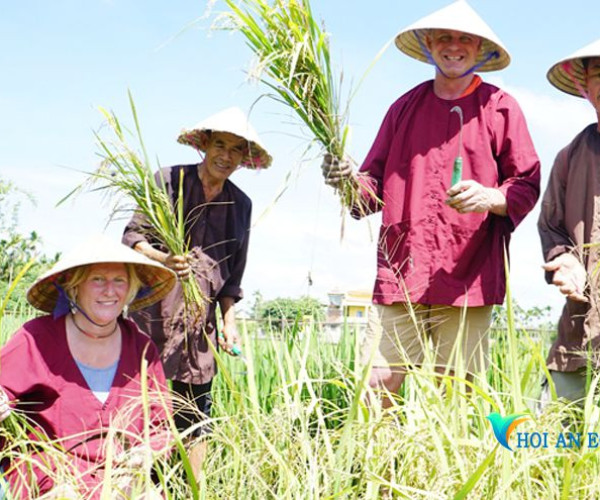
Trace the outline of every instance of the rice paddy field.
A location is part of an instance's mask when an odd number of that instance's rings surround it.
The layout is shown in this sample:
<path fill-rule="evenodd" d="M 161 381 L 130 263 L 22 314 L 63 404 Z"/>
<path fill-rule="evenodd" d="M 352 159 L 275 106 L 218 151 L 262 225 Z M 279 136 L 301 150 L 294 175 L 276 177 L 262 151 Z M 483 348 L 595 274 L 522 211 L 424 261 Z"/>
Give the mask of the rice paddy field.
<path fill-rule="evenodd" d="M 544 376 L 544 359 L 551 331 L 533 336 L 513 325 L 511 306 L 507 307 L 508 328 L 492 332 L 491 363 L 486 373 L 480 373 L 471 384 L 461 373 L 437 375 L 429 361 L 411 372 L 393 407 L 384 410 L 377 404 L 366 404 L 379 396 L 367 387 L 368 368 L 355 363 L 359 337 L 353 329 L 345 328 L 338 344 L 325 342 L 319 325 L 307 327 L 297 324 L 283 331 L 265 330 L 258 336 L 244 323 L 240 323 L 245 358 L 218 357 L 220 371 L 214 386 L 213 432 L 208 439 L 208 452 L 202 476 L 197 486 L 186 472 L 187 455 L 180 435 L 174 446 L 175 452 L 167 459 L 156 460 L 154 477 L 140 471 L 136 490 L 127 498 L 151 498 L 149 491 L 174 499 L 374 499 L 385 498 L 418 499 L 587 499 L 600 497 L 598 441 L 585 438 L 600 432 L 598 408 L 594 399 L 595 379 L 583 408 L 552 400 L 542 408 L 539 404 L 541 382 Z M 527 418 L 510 437 L 511 451 L 499 445 L 487 417 L 495 411 L 503 416 L 524 412 Z M 23 420 L 13 414 L 3 425 L 3 433 L 11 435 L 12 448 L 28 449 L 26 434 L 13 435 Z M 2 342 L 22 323 L 26 316 L 3 316 L 1 326 Z M 546 446 L 525 446 L 527 434 L 545 436 Z M 103 498 L 122 498 L 111 483 L 104 487 Z M 66 464 L 57 480 L 68 481 L 69 468 Z M 581 440 L 560 441 L 569 432 Z"/>
<path fill-rule="evenodd" d="M 213 388 L 214 403 L 203 471 L 198 482 L 192 477 L 187 452 L 188 436 L 175 433 L 169 454 L 119 457 L 109 448 L 101 499 L 240 499 L 244 500 L 425 499 L 600 499 L 600 413 L 596 400 L 598 378 L 590 378 L 589 394 L 583 405 L 568 404 L 551 396 L 541 405 L 541 385 L 546 376 L 545 358 L 553 331 L 529 332 L 516 323 L 510 293 L 507 298 L 505 327 L 492 330 L 489 367 L 469 381 L 464 373 L 437 373 L 430 356 L 420 367 L 411 369 L 399 394 L 381 394 L 368 386 L 370 367 L 357 362 L 361 334 L 350 326 L 343 327 L 339 342 L 327 342 L 321 325 L 297 323 L 283 329 L 265 327 L 260 330 L 240 321 L 243 357 L 216 356 L 219 369 Z M 272 96 L 294 113 L 312 135 L 311 142 L 341 160 L 345 156 L 349 102 L 357 89 L 342 89 L 343 75 L 335 73 L 327 35 L 312 15 L 309 1 L 225 0 L 230 10 L 214 27 L 241 33 L 258 62 L 251 75 L 266 86 Z M 104 111 L 121 148 L 113 151 L 113 145 L 97 136 L 106 168 L 95 175 L 112 187 L 124 188 L 139 206 L 151 193 L 138 188 L 153 184 L 131 96 L 130 100 L 143 160 L 126 147 L 117 117 Z M 39 435 L 34 443 L 29 436 L 34 432 L 24 415 L 15 412 L 0 425 L 3 444 L 0 459 L 29 459 L 33 449 L 42 450 L 54 464 L 51 473 L 56 484 L 63 488 L 50 498 L 77 498 L 67 487 L 76 478 L 59 444 Z M 6 313 L 4 297 L 0 297 L 0 346 L 35 312 L 23 306 L 16 315 Z M 522 416 L 518 428 L 503 428 L 497 437 L 490 423 L 493 417 Z M 343 206 L 356 207 L 355 185 L 337 187 Z M 156 219 L 177 221 L 164 237 L 179 236 L 174 243 L 182 243 L 181 213 Z M 125 472 L 134 479 L 126 495 L 120 481 Z M 378 403 L 382 396 L 392 397 L 393 405 L 385 409 Z M 147 211 L 166 205 L 153 200 Z M 174 253 L 183 254 L 186 248 L 177 248 Z M 509 448 L 499 442 L 506 437 Z M 457 359 L 469 354 L 456 352 Z"/>

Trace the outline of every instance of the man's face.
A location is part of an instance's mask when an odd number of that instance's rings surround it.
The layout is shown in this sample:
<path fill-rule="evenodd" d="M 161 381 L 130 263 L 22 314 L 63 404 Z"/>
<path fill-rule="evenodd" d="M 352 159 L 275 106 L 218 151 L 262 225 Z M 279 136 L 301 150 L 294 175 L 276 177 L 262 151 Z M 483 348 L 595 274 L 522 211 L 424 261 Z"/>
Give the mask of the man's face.
<path fill-rule="evenodd" d="M 587 69 L 586 76 L 586 85 L 589 98 L 600 117 L 600 57 L 590 58 Z"/>
<path fill-rule="evenodd" d="M 209 176 L 216 180 L 223 182 L 237 169 L 247 152 L 247 141 L 236 135 L 226 132 L 213 132 L 206 138 L 205 147 L 204 167 Z"/>
<path fill-rule="evenodd" d="M 435 29 L 430 31 L 426 38 L 426 44 L 434 60 L 445 76 L 452 78 L 456 78 L 461 76 L 475 65 L 476 61 L 481 45 L 481 39 L 474 35 L 458 31 L 450 30 Z"/>

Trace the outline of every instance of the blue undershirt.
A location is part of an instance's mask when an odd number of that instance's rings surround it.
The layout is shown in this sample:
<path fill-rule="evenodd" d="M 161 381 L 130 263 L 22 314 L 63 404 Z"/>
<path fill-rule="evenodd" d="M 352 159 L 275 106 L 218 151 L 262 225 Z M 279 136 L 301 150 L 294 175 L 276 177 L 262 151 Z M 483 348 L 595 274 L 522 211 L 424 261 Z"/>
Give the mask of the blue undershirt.
<path fill-rule="evenodd" d="M 119 360 L 117 359 L 114 364 L 104 368 L 97 368 L 88 366 L 75 360 L 77 365 L 88 385 L 96 397 L 103 403 L 106 401 L 115 375 Z"/>

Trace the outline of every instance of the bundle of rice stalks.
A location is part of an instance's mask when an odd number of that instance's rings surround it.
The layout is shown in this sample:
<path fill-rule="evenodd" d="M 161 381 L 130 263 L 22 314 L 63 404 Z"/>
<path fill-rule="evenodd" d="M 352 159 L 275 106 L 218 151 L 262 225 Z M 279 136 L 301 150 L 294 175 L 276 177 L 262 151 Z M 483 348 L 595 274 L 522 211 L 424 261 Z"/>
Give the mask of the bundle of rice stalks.
<path fill-rule="evenodd" d="M 182 182 L 180 182 L 177 200 L 174 204 L 161 177 L 156 178 L 147 156 L 133 99 L 129 92 L 129 100 L 141 154 L 128 145 L 124 130 L 115 114 L 104 109 L 100 108 L 114 137 L 111 141 L 104 140 L 97 132 L 95 136 L 100 149 L 99 155 L 102 159 L 100 166 L 96 171 L 89 173 L 88 179 L 60 202 L 81 190 L 107 191 L 115 202 L 112 208 L 111 219 L 123 213 L 130 217 L 133 211 L 142 217 L 151 237 L 157 240 L 170 254 L 191 257 L 185 230 L 185 221 L 183 210 Z M 202 315 L 208 300 L 195 279 L 193 277 L 181 281 L 185 302 L 186 310 L 191 316 Z"/>
<path fill-rule="evenodd" d="M 245 36 L 247 44 L 257 57 L 254 75 L 274 91 L 270 96 L 291 108 L 328 153 L 339 159 L 344 158 L 345 146 L 349 130 L 348 121 L 348 102 L 342 106 L 340 93 L 343 76 L 335 77 L 331 61 L 328 34 L 321 29 L 313 17 L 309 0 L 275 0 L 271 5 L 263 0 L 225 0 L 230 9 L 220 20 L 225 22 L 217 25 L 220 29 L 237 29 Z M 357 184 L 348 178 L 338 189 L 343 206 L 350 208 L 358 206 L 359 194 Z"/>

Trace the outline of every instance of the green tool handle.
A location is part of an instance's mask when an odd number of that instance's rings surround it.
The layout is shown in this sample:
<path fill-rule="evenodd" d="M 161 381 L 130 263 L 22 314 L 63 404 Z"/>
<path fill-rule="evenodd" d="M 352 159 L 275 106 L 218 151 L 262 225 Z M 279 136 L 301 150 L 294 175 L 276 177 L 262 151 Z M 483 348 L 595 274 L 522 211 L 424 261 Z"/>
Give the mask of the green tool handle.
<path fill-rule="evenodd" d="M 461 181 L 462 173 L 462 169 L 463 161 L 461 156 L 457 156 L 454 161 L 453 170 L 452 174 L 451 187 L 455 185 L 457 183 Z"/>
<path fill-rule="evenodd" d="M 239 346 L 235 344 L 234 344 L 231 350 L 232 354 L 235 356 L 241 356 L 242 352 Z M 219 334 L 219 338 L 224 339 L 224 335 L 221 331 Z"/>

